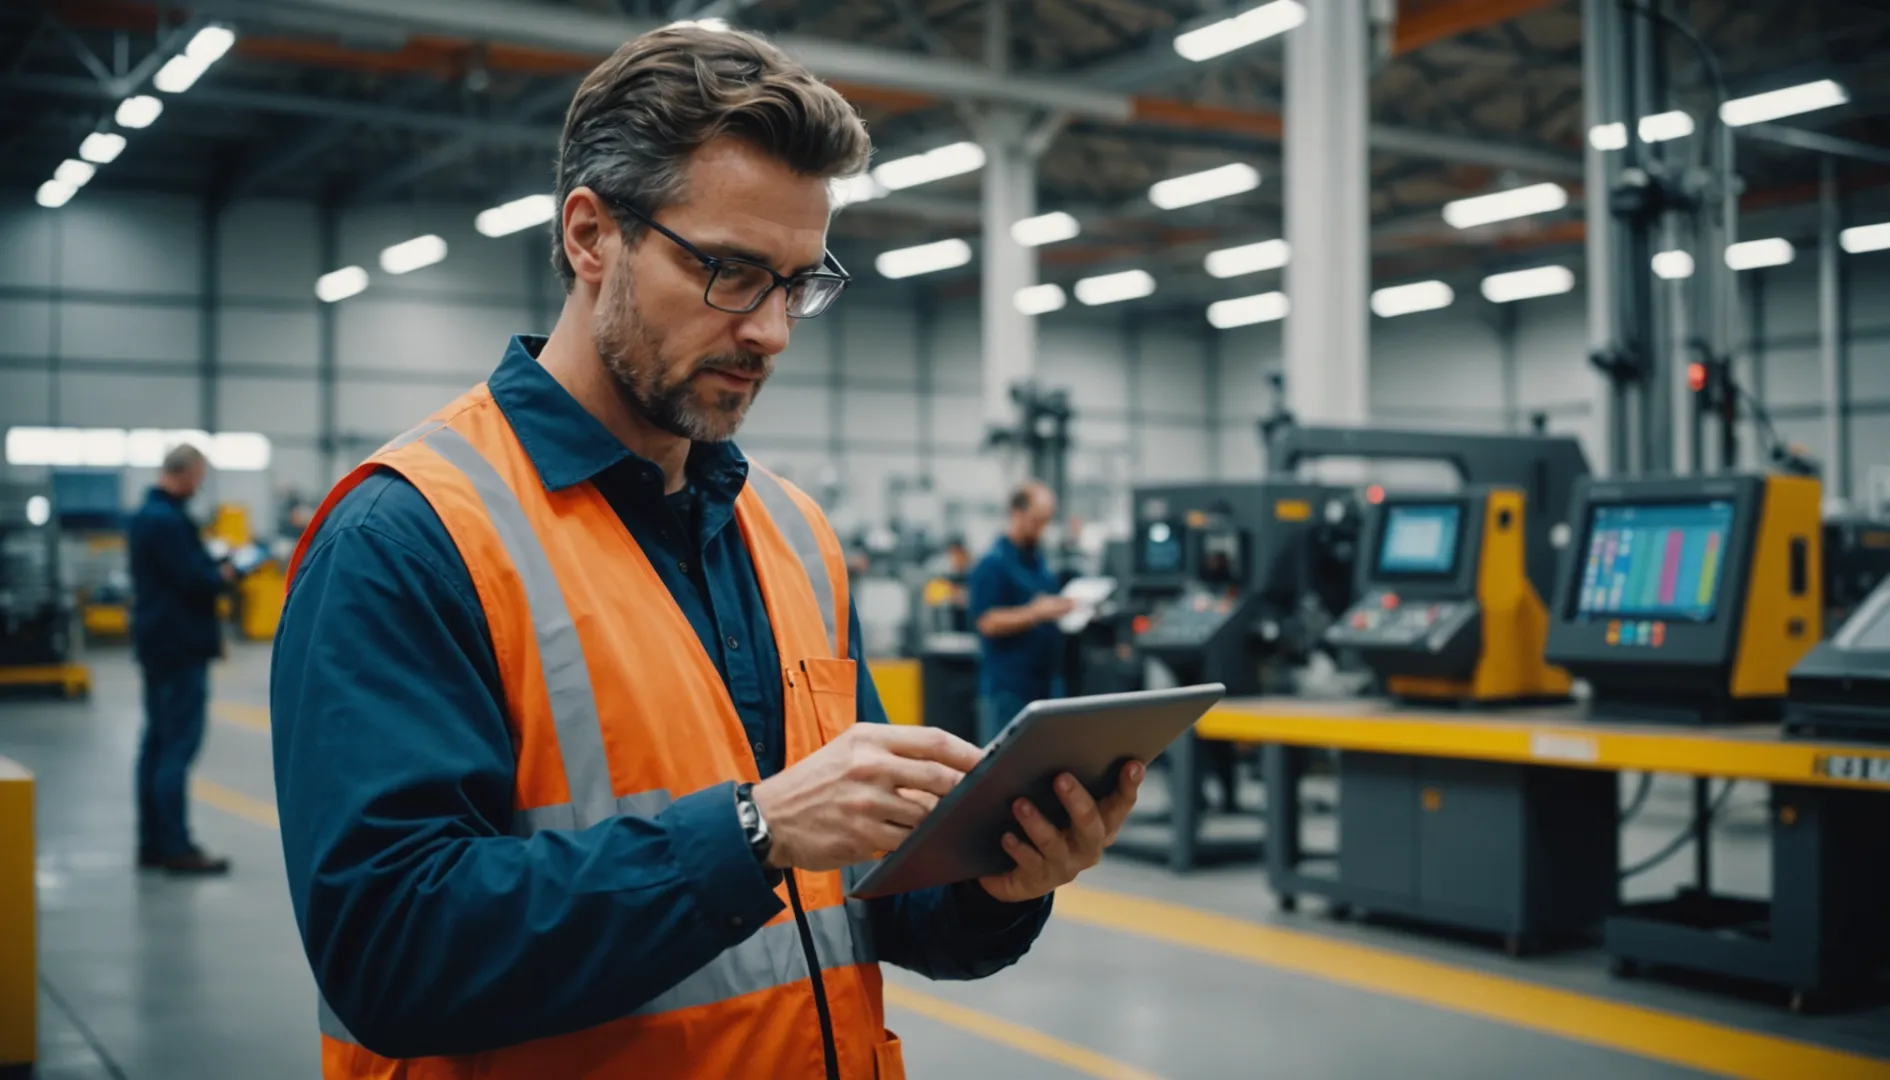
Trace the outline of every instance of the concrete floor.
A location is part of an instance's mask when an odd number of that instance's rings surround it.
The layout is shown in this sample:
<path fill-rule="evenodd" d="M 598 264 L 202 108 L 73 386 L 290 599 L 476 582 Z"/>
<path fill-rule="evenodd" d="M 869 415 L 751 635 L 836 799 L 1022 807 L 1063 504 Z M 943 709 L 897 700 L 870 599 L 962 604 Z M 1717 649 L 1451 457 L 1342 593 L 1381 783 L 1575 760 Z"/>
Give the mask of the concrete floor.
<path fill-rule="evenodd" d="M 890 1025 L 902 1036 L 913 1077 L 1312 1078 L 1658 1078 L 1707 1075 L 1673 1062 L 1696 1062 L 1682 1039 L 1664 1061 L 1623 1052 L 1610 1031 L 1568 1039 L 1467 1014 L 1451 1004 L 1358 989 L 1356 982 L 1415 959 L 1510 980 L 1519 988 L 1544 986 L 1848 1053 L 1844 1076 L 1890 1075 L 1890 1004 L 1867 1005 L 1828 1017 L 1793 1017 L 1773 995 L 1732 987 L 1612 980 L 1598 951 L 1578 948 L 1526 961 L 1510 961 L 1490 944 L 1406 927 L 1338 922 L 1311 910 L 1278 915 L 1257 866 L 1229 865 L 1183 877 L 1130 858 L 1113 858 L 1084 881 L 1099 896 L 1149 898 L 1289 932 L 1294 940 L 1355 945 L 1326 979 L 1225 950 L 1185 947 L 1136 926 L 1105 927 L 1076 916 L 1057 918 L 1021 965 L 982 983 L 939 985 L 889 971 Z M 84 702 L 0 700 L 0 750 L 38 775 L 42 1080 L 311 1077 L 318 1073 L 313 987 L 295 938 L 275 832 L 266 717 L 267 648 L 240 645 L 213 674 L 214 720 L 196 775 L 205 784 L 193 806 L 193 825 L 205 846 L 235 857 L 236 872 L 226 880 L 182 881 L 134 872 L 130 786 L 139 721 L 136 673 L 121 651 L 94 650 L 94 695 Z M 1715 845 L 1720 886 L 1761 895 L 1766 872 L 1761 789 L 1736 791 Z M 1686 824 L 1685 787 L 1664 781 L 1624 840 L 1628 859 L 1652 850 Z M 1686 857 L 1636 882 L 1631 894 L 1657 894 L 1689 871 Z M 1788 1068 L 1768 1075 L 1820 1076 L 1825 1072 Z M 1235 833 L 1255 826 L 1233 819 L 1219 826 Z"/>

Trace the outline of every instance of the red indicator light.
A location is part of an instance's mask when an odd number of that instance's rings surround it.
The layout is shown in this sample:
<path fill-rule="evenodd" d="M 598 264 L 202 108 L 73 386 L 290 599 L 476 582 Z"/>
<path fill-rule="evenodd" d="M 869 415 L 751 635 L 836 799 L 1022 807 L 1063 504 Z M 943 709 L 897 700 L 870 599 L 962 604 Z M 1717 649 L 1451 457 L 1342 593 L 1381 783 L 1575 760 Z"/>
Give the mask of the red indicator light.
<path fill-rule="evenodd" d="M 1136 615 L 1132 621 L 1132 629 L 1134 634 L 1139 635 L 1146 633 L 1150 626 L 1150 618 L 1146 615 Z"/>
<path fill-rule="evenodd" d="M 1704 363 L 1694 362 L 1689 364 L 1687 373 L 1688 385 L 1693 392 L 1700 392 L 1704 390 L 1707 384 L 1707 371 Z"/>
<path fill-rule="evenodd" d="M 1373 484 L 1368 487 L 1366 493 L 1367 501 L 1372 504 L 1379 504 L 1383 502 L 1385 495 L 1385 490 L 1381 485 Z"/>
<path fill-rule="evenodd" d="M 1382 606 L 1387 610 L 1391 610 L 1397 608 L 1399 604 L 1399 599 L 1397 595 L 1393 593 L 1385 593 L 1382 599 Z"/>

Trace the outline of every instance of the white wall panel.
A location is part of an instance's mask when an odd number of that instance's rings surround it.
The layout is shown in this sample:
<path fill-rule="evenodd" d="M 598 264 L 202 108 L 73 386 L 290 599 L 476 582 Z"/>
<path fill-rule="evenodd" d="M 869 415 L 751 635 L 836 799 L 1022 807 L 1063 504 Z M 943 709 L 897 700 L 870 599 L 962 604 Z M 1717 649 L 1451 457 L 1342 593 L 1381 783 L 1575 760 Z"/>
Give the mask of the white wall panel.
<path fill-rule="evenodd" d="M 226 365 L 260 365 L 313 372 L 319 366 L 320 319 L 316 312 L 261 311 L 225 308 L 217 314 L 219 362 Z"/>
<path fill-rule="evenodd" d="M 845 306 L 844 301 L 841 306 L 815 322 L 829 321 L 836 313 L 841 317 L 828 328 L 840 327 L 842 343 L 841 356 L 844 377 L 870 380 L 874 385 L 891 384 L 916 388 L 918 371 L 915 343 L 915 314 L 912 310 L 874 306 Z"/>
<path fill-rule="evenodd" d="M 809 439 L 825 440 L 830 436 L 832 423 L 830 393 L 826 388 L 780 384 L 771 380 L 752 404 L 739 436 L 742 440 L 757 440 L 785 436 L 794 438 L 797 442 Z"/>
<path fill-rule="evenodd" d="M 1143 453 L 1141 460 L 1140 477 L 1144 480 L 1171 480 L 1184 481 L 1207 479 L 1211 474 L 1209 434 L 1204 428 L 1161 425 L 1147 425 L 1142 434 Z"/>
<path fill-rule="evenodd" d="M 835 324 L 824 316 L 818 319 L 802 321 L 793 329 L 788 349 L 775 358 L 776 378 L 784 377 L 798 383 L 829 379 L 832 369 L 832 335 Z"/>
<path fill-rule="evenodd" d="M 1768 406 L 1822 405 L 1824 393 L 1823 371 L 1818 348 L 1814 346 L 1768 349 L 1765 358 L 1765 401 Z"/>
<path fill-rule="evenodd" d="M 1079 416 L 1086 410 L 1120 413 L 1128 408 L 1128 376 L 1118 320 L 1084 312 L 1091 317 L 1078 323 L 1067 317 L 1041 320 L 1038 346 L 1039 380 L 1051 387 L 1068 389 L 1072 405 Z"/>
<path fill-rule="evenodd" d="M 1073 458 L 1080 458 L 1093 452 L 1116 451 L 1128 451 L 1132 445 L 1131 427 L 1127 420 L 1119 417 L 1110 417 L 1078 414 L 1072 423 Z"/>
<path fill-rule="evenodd" d="M 1247 480 L 1261 478 L 1263 471 L 1263 461 L 1257 427 L 1249 423 L 1237 426 L 1224 427 L 1218 432 L 1219 450 L 1219 469 L 1216 479 L 1229 480 Z"/>
<path fill-rule="evenodd" d="M 24 199 L 16 199 L 0 204 L 0 285 L 44 287 L 53 283 L 56 265 L 56 223 L 59 215 L 48 212 Z"/>
<path fill-rule="evenodd" d="M 351 382 L 343 380 L 336 386 L 337 428 L 340 433 L 380 441 L 405 431 L 453 399 L 461 391 L 442 386 L 393 382 Z"/>
<path fill-rule="evenodd" d="M 8 367 L 0 367 L 0 428 L 18 425 L 31 426 L 46 425 L 51 419 L 47 412 L 50 408 L 52 377 L 48 371 Z"/>
<path fill-rule="evenodd" d="M 414 207 L 385 204 L 344 214 L 339 224 L 339 251 L 343 264 L 359 264 L 374 276 L 374 286 L 407 295 L 493 295 L 518 296 L 522 310 L 527 288 L 524 263 L 510 238 L 486 238 L 472 227 L 481 206 L 442 206 Z M 389 275 L 381 271 L 379 259 L 383 248 L 430 233 L 438 235 L 448 243 L 448 255 L 443 262 L 402 275 Z"/>
<path fill-rule="evenodd" d="M 59 355 L 92 359 L 200 362 L 200 311 L 190 307 L 103 304 L 68 300 L 59 306 Z"/>
<path fill-rule="evenodd" d="M 309 499 L 319 499 L 332 485 L 334 478 L 324 477 L 319 453 L 314 447 L 276 445 L 272 449 L 272 458 L 269 477 L 277 488 L 284 491 L 296 490 Z"/>
<path fill-rule="evenodd" d="M 219 223 L 219 254 L 220 290 L 224 296 L 275 298 L 313 303 L 315 279 L 323 273 L 337 268 L 320 266 L 318 212 L 312 204 L 280 200 L 255 200 L 238 203 L 226 209 Z"/>
<path fill-rule="evenodd" d="M 1208 375 L 1210 340 L 1201 334 L 1184 333 L 1170 327 L 1156 325 L 1142 327 L 1140 349 L 1141 356 L 1137 386 L 1139 401 L 1136 406 L 1147 413 L 1173 417 L 1204 417 L 1209 414 Z"/>
<path fill-rule="evenodd" d="M 935 388 L 982 394 L 982 348 L 978 310 L 975 305 L 955 303 L 942 306 L 935 316 L 935 335 L 933 361 L 933 380 Z M 1040 325 L 1040 340 L 1043 331 Z"/>
<path fill-rule="evenodd" d="M 882 441 L 915 445 L 918 434 L 919 400 L 910 391 L 848 390 L 841 395 L 842 431 L 846 439 Z"/>
<path fill-rule="evenodd" d="M 49 356 L 52 350 L 51 333 L 53 322 L 53 306 L 50 301 L 0 299 L 0 355 L 37 358 Z"/>
<path fill-rule="evenodd" d="M 201 423 L 198 379 L 191 376 L 149 376 L 67 371 L 59 372 L 59 414 L 57 423 L 76 426 L 194 428 Z"/>
<path fill-rule="evenodd" d="M 198 202 L 180 197 L 115 194 L 106 198 L 79 196 L 59 211 L 61 285 L 134 292 L 195 293 L 200 292 L 202 239 Z"/>
<path fill-rule="evenodd" d="M 974 450 L 982 444 L 984 436 L 981 399 L 972 393 L 948 392 L 937 393 L 931 398 L 932 438 L 935 445 L 944 448 L 952 447 Z"/>
<path fill-rule="evenodd" d="M 221 428 L 232 430 L 258 431 L 273 436 L 298 436 L 314 439 L 319 433 L 319 384 L 314 377 L 278 378 L 255 378 L 224 376 L 218 381 L 218 414 Z"/>
<path fill-rule="evenodd" d="M 520 309 L 416 302 L 343 302 L 337 312 L 337 365 L 341 370 L 364 369 L 440 372 L 466 376 L 468 385 L 486 376 L 498 365 L 510 340 L 526 317 Z"/>

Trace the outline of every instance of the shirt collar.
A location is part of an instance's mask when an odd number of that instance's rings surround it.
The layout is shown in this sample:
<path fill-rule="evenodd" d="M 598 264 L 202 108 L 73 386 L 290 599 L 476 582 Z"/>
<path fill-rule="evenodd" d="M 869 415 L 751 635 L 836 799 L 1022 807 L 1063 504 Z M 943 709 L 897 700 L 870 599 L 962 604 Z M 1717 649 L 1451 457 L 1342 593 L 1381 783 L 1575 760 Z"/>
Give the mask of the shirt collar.
<path fill-rule="evenodd" d="M 490 392 L 523 446 L 547 490 L 558 491 L 594 479 L 598 474 L 629 461 L 646 474 L 658 474 L 658 466 L 629 450 L 559 384 L 537 360 L 547 338 L 537 335 L 515 335 L 498 366 L 487 381 Z M 732 503 L 746 482 L 748 462 L 733 442 L 693 444 L 686 469 L 690 480 L 707 500 Z"/>

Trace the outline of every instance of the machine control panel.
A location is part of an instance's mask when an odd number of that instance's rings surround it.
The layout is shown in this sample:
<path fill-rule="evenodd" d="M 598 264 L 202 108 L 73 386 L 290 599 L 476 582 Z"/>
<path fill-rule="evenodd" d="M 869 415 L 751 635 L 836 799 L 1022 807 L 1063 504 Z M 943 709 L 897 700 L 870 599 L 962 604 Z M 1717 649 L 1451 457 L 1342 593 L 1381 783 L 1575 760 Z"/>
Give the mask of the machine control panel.
<path fill-rule="evenodd" d="M 1475 617 L 1477 604 L 1474 600 L 1405 599 L 1393 590 L 1373 589 L 1348 611 L 1328 634 L 1334 644 L 1353 647 L 1391 647 L 1440 651 L 1448 645 L 1452 637 Z"/>
<path fill-rule="evenodd" d="M 1189 589 L 1180 596 L 1157 607 L 1148 617 L 1147 626 L 1138 632 L 1137 645 L 1146 648 L 1177 649 L 1205 647 L 1241 608 L 1238 595 L 1232 592 L 1218 593 L 1203 589 Z"/>

